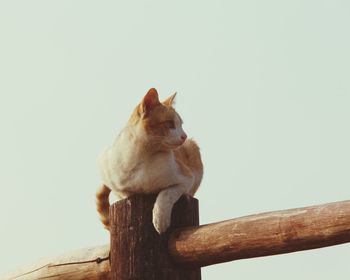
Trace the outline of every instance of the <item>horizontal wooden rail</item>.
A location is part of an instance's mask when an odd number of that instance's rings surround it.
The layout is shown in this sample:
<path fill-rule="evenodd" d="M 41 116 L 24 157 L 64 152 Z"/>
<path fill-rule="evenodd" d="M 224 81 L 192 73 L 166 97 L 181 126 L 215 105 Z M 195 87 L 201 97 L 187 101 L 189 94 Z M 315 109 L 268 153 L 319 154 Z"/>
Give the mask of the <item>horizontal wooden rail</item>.
<path fill-rule="evenodd" d="M 244 217 L 207 225 L 172 230 L 168 242 L 168 250 L 171 257 L 180 267 L 187 266 L 197 267 L 235 260 L 287 253 L 318 248 L 350 242 L 350 201 L 345 201 L 295 209 L 271 212 Z M 89 280 L 106 279 L 111 279 L 109 256 L 109 245 L 80 250 L 65 256 L 44 260 L 30 267 L 16 271 L 0 278 L 5 280 L 14 279 L 23 280 L 42 279 L 63 280 L 72 279 L 76 280 L 85 279 Z"/>
<path fill-rule="evenodd" d="M 6 275 L 0 276 L 0 279 L 5 280 L 28 280 L 39 279 L 62 280 L 92 280 L 103 279 L 110 280 L 109 245 L 103 246 L 93 247 L 80 250 L 70 253 L 66 255 L 50 259 L 46 259 L 28 267 L 14 271 L 11 273 Z"/>
<path fill-rule="evenodd" d="M 194 266 L 205 266 L 235 260 L 287 253 L 324 247 L 350 242 L 350 200 L 346 201 L 301 208 L 271 212 L 243 217 L 222 222 L 192 228 L 175 230 L 171 235 L 169 242 L 169 252 L 178 263 Z"/>

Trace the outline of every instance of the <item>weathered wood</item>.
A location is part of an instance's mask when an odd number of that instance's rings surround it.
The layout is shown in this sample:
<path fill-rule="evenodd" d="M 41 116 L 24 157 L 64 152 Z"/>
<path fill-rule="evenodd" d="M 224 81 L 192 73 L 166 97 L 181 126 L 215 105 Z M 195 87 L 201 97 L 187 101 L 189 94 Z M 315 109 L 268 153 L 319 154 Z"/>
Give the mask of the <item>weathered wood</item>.
<path fill-rule="evenodd" d="M 37 279 L 66 280 L 84 280 L 110 279 L 109 250 L 109 245 L 104 246 L 89 248 L 73 252 L 64 256 L 43 260 L 32 266 L 12 272 L 12 273 L 5 275 L 0 278 L 4 280 L 30 280 Z"/>
<path fill-rule="evenodd" d="M 178 228 L 171 231 L 169 239 L 167 235 L 160 237 L 155 231 L 151 222 L 151 211 L 155 197 L 136 197 L 119 202 L 112 206 L 113 227 L 112 242 L 115 249 L 112 262 L 121 275 L 115 274 L 118 280 L 131 279 L 165 279 L 174 280 L 184 279 L 196 280 L 200 279 L 200 269 L 188 269 L 184 267 L 197 267 L 235 260 L 293 252 L 324 247 L 350 242 L 350 201 L 345 201 L 303 208 L 271 212 L 254 215 L 202 226 L 185 227 L 190 224 L 198 224 L 198 207 L 196 199 L 188 201 L 183 197 L 175 206 L 173 218 L 173 226 Z M 5 280 L 15 279 L 22 280 L 47 279 L 58 280 L 83 280 L 112 279 L 109 257 L 109 245 L 80 250 L 64 256 L 44 260 L 31 266 L 0 277 Z M 172 260 L 180 265 L 175 266 Z"/>
<path fill-rule="evenodd" d="M 161 279 L 174 280 L 201 280 L 200 268 L 185 268 L 181 266 L 174 265 L 169 256 L 167 250 L 168 233 L 160 236 L 155 230 L 152 223 L 152 211 L 156 196 L 154 195 L 138 195 L 118 202 L 112 205 L 110 210 L 111 224 L 111 280 L 157 280 Z M 198 200 L 191 198 L 182 197 L 174 206 L 172 213 L 172 228 L 198 225 L 199 221 L 198 212 Z"/>
<path fill-rule="evenodd" d="M 235 260 L 279 254 L 312 249 L 350 242 L 350 201 L 345 201 L 309 207 L 287 210 L 266 213 L 243 217 L 235 219 L 217 223 L 173 231 L 169 240 L 169 252 L 178 263 L 191 266 L 205 266 Z"/>

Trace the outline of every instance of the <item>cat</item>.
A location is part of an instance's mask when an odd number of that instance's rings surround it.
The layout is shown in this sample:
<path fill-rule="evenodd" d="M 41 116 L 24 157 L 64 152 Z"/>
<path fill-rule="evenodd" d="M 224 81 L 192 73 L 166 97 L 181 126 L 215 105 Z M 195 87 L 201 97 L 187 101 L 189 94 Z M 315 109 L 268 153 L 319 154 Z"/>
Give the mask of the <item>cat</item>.
<path fill-rule="evenodd" d="M 172 208 L 175 202 L 184 194 L 193 196 L 200 185 L 203 175 L 203 167 L 199 147 L 192 139 L 188 139 L 182 127 L 183 121 L 174 108 L 175 94 L 160 103 L 157 89 L 151 88 L 144 97 L 140 104 L 134 110 L 126 126 L 119 135 L 113 145 L 104 150 L 99 157 L 98 163 L 102 179 L 102 184 L 96 194 L 97 202 L 97 209 L 104 227 L 109 229 L 109 195 L 111 191 L 121 199 L 129 197 L 135 194 L 143 194 L 156 193 L 157 197 L 153 209 L 153 224 L 156 231 L 160 234 L 164 233 L 170 225 Z"/>

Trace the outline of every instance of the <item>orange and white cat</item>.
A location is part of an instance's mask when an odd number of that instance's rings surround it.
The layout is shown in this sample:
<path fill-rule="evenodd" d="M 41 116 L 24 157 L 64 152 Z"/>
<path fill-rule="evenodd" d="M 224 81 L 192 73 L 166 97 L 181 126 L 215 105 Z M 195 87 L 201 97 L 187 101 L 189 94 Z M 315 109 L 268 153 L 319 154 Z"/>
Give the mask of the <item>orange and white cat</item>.
<path fill-rule="evenodd" d="M 153 224 L 158 233 L 164 233 L 168 228 L 171 221 L 171 213 L 173 205 L 183 194 L 194 195 L 200 184 L 203 174 L 203 167 L 198 146 L 193 140 L 188 139 L 182 127 L 182 119 L 173 107 L 175 94 L 167 98 L 164 102 L 160 102 L 156 89 L 151 88 L 132 114 L 126 126 L 121 132 L 112 146 L 103 151 L 99 158 L 99 166 L 103 184 L 97 193 L 97 208 L 103 223 L 109 230 L 109 196 L 110 190 L 120 198 L 125 198 L 135 194 L 141 194 L 158 193 L 153 210 Z"/>

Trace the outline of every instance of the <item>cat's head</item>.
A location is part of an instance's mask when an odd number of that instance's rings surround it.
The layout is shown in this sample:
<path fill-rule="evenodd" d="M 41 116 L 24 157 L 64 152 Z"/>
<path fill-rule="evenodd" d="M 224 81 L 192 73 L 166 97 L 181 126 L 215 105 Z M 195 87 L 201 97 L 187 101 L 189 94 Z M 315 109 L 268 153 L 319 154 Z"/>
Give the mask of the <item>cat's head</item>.
<path fill-rule="evenodd" d="M 154 141 L 164 149 L 174 149 L 182 145 L 186 141 L 187 136 L 182 127 L 183 122 L 180 116 L 175 110 L 173 106 L 174 104 L 175 94 L 169 97 L 161 103 L 156 89 L 151 88 L 144 97 L 140 104 L 137 107 L 130 121 L 141 129 L 144 133 L 145 137 L 148 137 L 150 141 Z"/>

